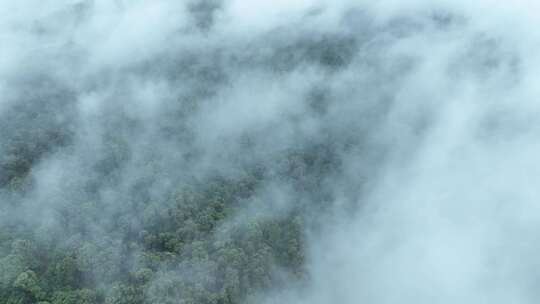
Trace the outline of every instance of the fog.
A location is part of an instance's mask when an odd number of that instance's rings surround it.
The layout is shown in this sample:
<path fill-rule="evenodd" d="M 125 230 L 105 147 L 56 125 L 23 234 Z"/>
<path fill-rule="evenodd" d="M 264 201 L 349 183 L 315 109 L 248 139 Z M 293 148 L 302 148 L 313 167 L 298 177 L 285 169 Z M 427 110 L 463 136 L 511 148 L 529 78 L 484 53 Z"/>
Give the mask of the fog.
<path fill-rule="evenodd" d="M 279 264 L 272 269 L 273 283 L 250 292 L 241 301 L 249 303 L 534 303 L 540 299 L 540 202 L 540 100 L 540 66 L 539 4 L 532 1 L 442 1 L 411 0 L 349 1 L 301 0 L 287 1 L 203 0 L 191 1 L 145 0 L 41 1 L 25 0 L 0 3 L 0 228 L 21 225 L 38 240 L 65 248 L 77 247 L 84 240 L 95 240 L 96 248 L 81 246 L 81 255 L 106 250 L 109 269 L 137 267 L 143 249 L 130 246 L 130 262 L 123 261 L 125 234 L 137 234 L 149 225 L 141 210 L 164 210 L 170 199 L 221 179 L 237 183 L 254 179 L 257 186 L 234 199 L 234 211 L 209 234 L 214 243 L 227 240 L 259 219 L 282 220 L 300 213 L 304 258 L 301 277 Z M 181 261 L 159 271 L 147 286 L 149 296 L 159 292 L 159 285 L 175 276 L 180 282 L 205 281 L 197 276 L 212 267 L 202 262 L 185 266 Z M 104 291 L 111 274 L 95 270 L 94 277 Z M 188 303 L 183 294 L 173 294 L 166 303 Z"/>

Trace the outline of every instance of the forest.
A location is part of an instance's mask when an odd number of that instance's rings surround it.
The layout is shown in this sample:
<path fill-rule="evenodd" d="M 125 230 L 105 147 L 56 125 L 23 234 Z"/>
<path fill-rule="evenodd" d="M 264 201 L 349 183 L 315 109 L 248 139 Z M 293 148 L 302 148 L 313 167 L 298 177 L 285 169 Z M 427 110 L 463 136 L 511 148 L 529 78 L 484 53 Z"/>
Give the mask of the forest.
<path fill-rule="evenodd" d="M 313 39 L 303 35 L 283 37 L 275 31 L 250 41 L 240 41 L 250 49 L 246 52 L 236 45 L 226 46 L 213 37 L 207 47 L 189 35 L 207 35 L 217 3 L 205 1 L 189 6 L 194 28 L 185 34 L 168 33 L 171 45 L 156 45 L 150 55 L 114 65 L 89 66 L 87 56 L 98 56 L 97 46 L 69 45 L 67 39 L 77 40 L 98 16 L 99 4 L 83 1 L 72 6 L 62 6 L 22 30 L 33 39 L 59 40 L 63 44 L 49 54 L 45 50 L 21 65 L 24 71 L 12 74 L 5 80 L 11 90 L 0 116 L 0 180 L 2 204 L 0 211 L 0 304 L 171 303 L 230 304 L 256 300 L 259 293 L 302 282 L 305 278 L 305 230 L 307 226 L 317 227 L 324 213 L 330 210 L 331 193 L 326 185 L 330 177 L 339 171 L 339 150 L 350 144 L 344 139 L 330 140 L 336 130 L 328 129 L 326 135 L 305 137 L 301 128 L 305 120 L 325 116 L 328 96 L 326 89 L 308 88 L 300 100 L 311 113 L 283 113 L 286 117 L 267 117 L 262 112 L 259 123 L 253 124 L 250 117 L 235 117 L 234 103 L 219 110 L 219 98 L 261 98 L 259 94 L 243 96 L 246 90 L 237 86 L 236 74 L 270 75 L 269 82 L 279 81 L 279 75 L 294 73 L 295 66 L 312 65 L 333 73 L 351 61 L 354 38 L 338 33 L 329 33 Z M 258 52 L 265 39 L 273 39 L 268 55 Z M 284 125 L 272 137 L 264 133 L 276 131 L 275 123 Z M 183 39 L 193 39 L 193 46 L 182 45 Z M 272 112 L 271 99 L 262 108 Z M 153 10 L 151 6 L 131 9 Z M 261 78 L 255 85 L 267 85 Z M 212 122 L 225 119 L 221 126 Z"/>

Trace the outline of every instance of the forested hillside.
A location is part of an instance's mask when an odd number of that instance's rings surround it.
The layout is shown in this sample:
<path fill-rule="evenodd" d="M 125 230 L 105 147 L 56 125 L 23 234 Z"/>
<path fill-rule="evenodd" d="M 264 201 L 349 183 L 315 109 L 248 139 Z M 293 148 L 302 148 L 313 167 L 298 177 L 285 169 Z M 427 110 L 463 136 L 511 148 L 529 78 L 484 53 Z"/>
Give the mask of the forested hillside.
<path fill-rule="evenodd" d="M 227 43 L 212 35 L 213 17 L 222 5 L 206 1 L 162 6 L 143 2 L 122 8 L 90 0 L 71 5 L 51 3 L 43 6 L 50 10 L 31 23 L 20 26 L 14 35 L 22 39 L 43 39 L 37 50 L 25 50 L 16 57 L 20 70 L 5 77 L 6 101 L 0 116 L 0 183 L 2 191 L 0 234 L 0 303 L 205 303 L 226 304 L 252 300 L 260 292 L 301 283 L 305 276 L 305 228 L 317 226 L 334 198 L 329 185 L 341 172 L 340 152 L 358 149 L 358 134 L 347 134 L 347 124 L 335 124 L 330 116 L 341 114 L 331 109 L 331 91 L 326 80 L 350 63 L 359 42 L 352 34 L 335 31 L 316 32 L 306 28 L 290 34 L 274 28 L 248 38 L 234 37 Z M 110 21 L 121 33 L 97 32 L 99 40 L 87 45 L 85 33 L 100 25 L 101 9 L 113 10 L 119 20 Z M 176 9 L 170 29 L 135 29 L 139 14 L 154 18 L 167 18 L 166 9 Z M 307 83 L 296 84 L 297 73 L 313 73 L 315 78 Z M 127 31 L 135 41 L 123 41 Z M 117 44 L 133 44 L 116 51 Z M 163 35 L 156 42 L 151 35 Z"/>
<path fill-rule="evenodd" d="M 526 0 L 488 6 L 489 1 L 364 1 L 122 0 L 22 0 L 0 2 L 0 304 L 241 304 L 524 303 L 538 303 L 538 238 L 539 126 L 537 35 L 528 34 L 538 20 Z"/>

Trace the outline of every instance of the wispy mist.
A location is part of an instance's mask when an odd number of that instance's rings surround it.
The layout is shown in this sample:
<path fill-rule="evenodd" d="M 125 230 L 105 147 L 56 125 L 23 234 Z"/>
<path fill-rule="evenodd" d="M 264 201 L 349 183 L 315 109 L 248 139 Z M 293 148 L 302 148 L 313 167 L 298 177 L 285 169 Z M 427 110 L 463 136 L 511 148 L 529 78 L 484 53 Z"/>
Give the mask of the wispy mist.
<path fill-rule="evenodd" d="M 382 303 L 530 303 L 538 302 L 540 198 L 539 90 L 535 80 L 540 76 L 538 4 L 528 1 L 317 1 L 231 1 L 209 0 L 177 1 L 27 1 L 0 3 L 0 295 L 5 301 L 73 303 Z"/>

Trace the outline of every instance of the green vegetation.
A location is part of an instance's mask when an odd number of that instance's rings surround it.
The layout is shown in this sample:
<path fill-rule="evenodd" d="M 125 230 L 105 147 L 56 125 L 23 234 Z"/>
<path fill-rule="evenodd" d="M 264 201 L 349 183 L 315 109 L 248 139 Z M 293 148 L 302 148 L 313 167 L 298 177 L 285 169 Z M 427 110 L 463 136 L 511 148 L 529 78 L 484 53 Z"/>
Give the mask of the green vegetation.
<path fill-rule="evenodd" d="M 149 202 L 140 208 L 141 213 L 132 215 L 139 218 L 140 227 L 125 217 L 120 217 L 105 234 L 111 236 L 93 240 L 84 230 L 89 227 L 92 215 L 100 212 L 99 203 L 90 202 L 72 207 L 62 227 L 65 233 L 61 240 L 49 242 L 36 231 L 31 231 L 22 224 L 2 227 L 0 271 L 0 303 L 50 303 L 54 304 L 85 303 L 174 303 L 181 299 L 186 303 L 235 303 L 242 298 L 276 282 L 273 273 L 276 267 L 282 267 L 299 276 L 302 272 L 302 229 L 299 216 L 292 214 L 285 219 L 276 219 L 253 216 L 236 224 L 232 218 L 239 207 L 239 198 L 248 197 L 257 183 L 242 181 L 232 183 L 222 180 L 217 180 L 203 187 L 179 191 L 168 202 Z M 84 214 L 87 218 L 75 218 Z M 216 231 L 221 227 L 228 231 Z"/>

